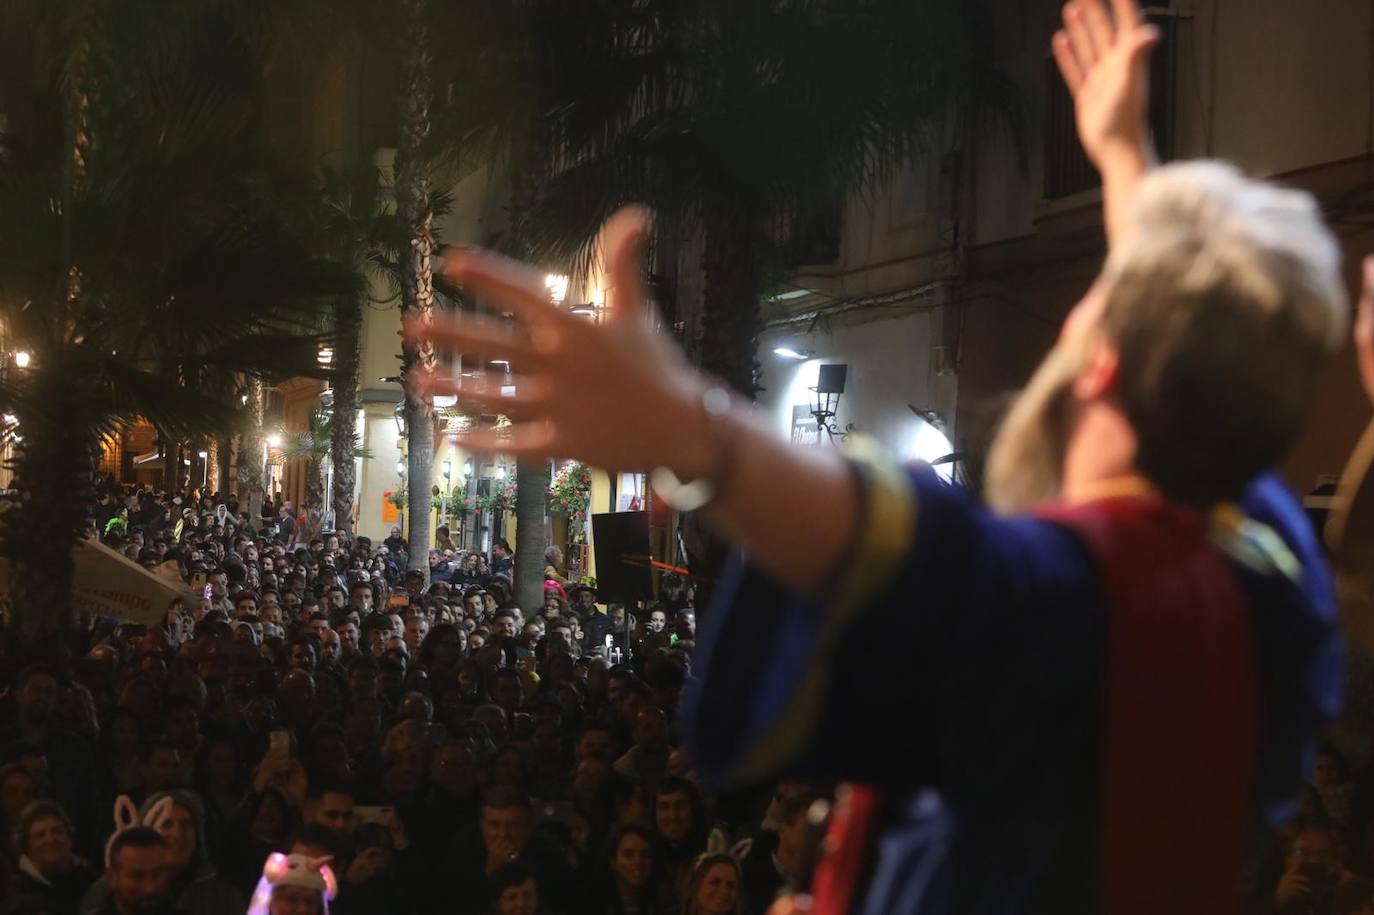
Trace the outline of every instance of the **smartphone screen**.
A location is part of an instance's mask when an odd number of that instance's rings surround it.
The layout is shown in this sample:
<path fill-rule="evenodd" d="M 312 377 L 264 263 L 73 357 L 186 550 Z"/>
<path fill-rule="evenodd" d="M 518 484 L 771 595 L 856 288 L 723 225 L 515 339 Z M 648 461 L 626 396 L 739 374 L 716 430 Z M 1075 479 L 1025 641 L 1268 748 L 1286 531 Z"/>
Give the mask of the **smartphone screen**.
<path fill-rule="evenodd" d="M 213 595 L 213 587 L 207 583 L 202 590 L 203 599 L 208 600 L 212 599 Z"/>
<path fill-rule="evenodd" d="M 354 811 L 355 822 L 360 825 L 369 824 L 386 824 L 392 812 L 392 808 L 388 806 L 355 806 Z"/>

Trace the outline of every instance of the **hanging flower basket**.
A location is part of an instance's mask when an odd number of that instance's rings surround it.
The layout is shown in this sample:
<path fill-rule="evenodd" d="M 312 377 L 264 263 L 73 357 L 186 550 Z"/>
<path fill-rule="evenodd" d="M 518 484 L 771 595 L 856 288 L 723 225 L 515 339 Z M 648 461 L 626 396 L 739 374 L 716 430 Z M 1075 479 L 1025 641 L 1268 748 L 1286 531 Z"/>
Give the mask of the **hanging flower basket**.
<path fill-rule="evenodd" d="M 509 512 L 514 510 L 516 502 L 517 488 L 514 478 L 501 481 L 493 481 L 489 496 L 478 496 L 476 500 L 476 509 L 485 512 Z"/>
<path fill-rule="evenodd" d="M 586 465 L 579 462 L 571 462 L 559 469 L 548 492 L 548 513 L 565 516 L 576 522 L 584 521 L 590 503 L 591 471 Z"/>

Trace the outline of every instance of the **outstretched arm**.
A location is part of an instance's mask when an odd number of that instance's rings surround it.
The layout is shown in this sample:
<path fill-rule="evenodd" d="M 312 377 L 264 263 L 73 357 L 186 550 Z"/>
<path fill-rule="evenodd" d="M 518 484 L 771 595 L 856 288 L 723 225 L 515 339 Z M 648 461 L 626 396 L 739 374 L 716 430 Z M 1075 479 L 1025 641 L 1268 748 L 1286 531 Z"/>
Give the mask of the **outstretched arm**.
<path fill-rule="evenodd" d="M 431 327 L 411 326 L 407 332 L 430 337 L 438 348 L 508 359 L 517 376 L 512 397 L 506 377 L 429 380 L 432 393 L 457 393 L 465 403 L 483 403 L 518 422 L 509 434 L 472 435 L 466 443 L 478 450 L 575 458 L 608 470 L 667 468 L 683 481 L 708 480 L 718 494 L 702 515 L 728 542 L 748 550 L 755 565 L 801 592 L 820 596 L 831 583 L 857 525 L 859 492 L 849 465 L 832 449 L 796 449 L 762 427 L 742 404 L 708 411 L 723 393 L 689 366 L 678 350 L 646 325 L 640 248 L 649 223 L 646 211 L 630 207 L 611 217 L 603 231 L 602 249 L 607 258 L 616 305 L 607 323 L 596 324 L 549 306 L 542 273 L 488 252 L 447 249 L 438 274 L 444 281 L 473 291 L 515 316 L 519 329 L 459 316 L 440 318 Z"/>
<path fill-rule="evenodd" d="M 1111 248 L 1120 245 L 1128 231 L 1130 202 L 1140 182 L 1155 160 L 1148 125 L 1148 64 L 1150 52 L 1159 40 L 1159 30 L 1146 23 L 1135 0 L 1112 0 L 1111 16 L 1102 0 L 1071 0 L 1063 9 L 1064 28 L 1053 37 L 1053 53 L 1074 100 L 1079 135 L 1087 155 L 1102 174 L 1106 230 Z"/>

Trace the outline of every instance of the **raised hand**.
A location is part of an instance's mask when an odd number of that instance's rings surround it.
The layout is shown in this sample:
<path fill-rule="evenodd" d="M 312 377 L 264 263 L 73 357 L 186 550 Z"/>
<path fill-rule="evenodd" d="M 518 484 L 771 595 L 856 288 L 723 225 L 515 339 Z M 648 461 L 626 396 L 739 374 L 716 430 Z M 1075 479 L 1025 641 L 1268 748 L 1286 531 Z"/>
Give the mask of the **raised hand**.
<path fill-rule="evenodd" d="M 1071 0 L 1063 9 L 1064 28 L 1053 37 L 1053 53 L 1075 102 L 1078 131 L 1086 153 L 1099 169 L 1110 168 L 1113 156 L 1150 157 L 1148 125 L 1148 58 L 1151 50 L 1161 38 L 1157 28 L 1145 22 L 1135 0 L 1112 0 L 1112 19 L 1102 0 Z"/>
<path fill-rule="evenodd" d="M 612 285 L 614 307 L 607 321 L 598 325 L 550 305 L 541 272 L 489 252 L 447 248 L 437 275 L 446 283 L 478 292 L 485 301 L 513 314 L 519 327 L 461 316 L 437 319 L 430 327 L 410 326 L 407 333 L 425 334 L 440 348 L 509 360 L 514 376 L 494 372 L 472 379 L 432 377 L 423 383 L 433 394 L 456 394 L 466 403 L 478 403 L 517 421 L 510 431 L 473 433 L 464 444 L 475 449 L 509 454 L 570 457 L 610 470 L 668 467 L 688 476 L 707 472 L 711 460 L 702 429 L 693 426 L 706 421 L 700 402 L 705 383 L 690 369 L 679 351 L 649 327 L 644 310 L 645 295 L 640 252 L 649 222 L 645 209 L 631 206 L 616 213 L 603 228 L 602 243 Z"/>

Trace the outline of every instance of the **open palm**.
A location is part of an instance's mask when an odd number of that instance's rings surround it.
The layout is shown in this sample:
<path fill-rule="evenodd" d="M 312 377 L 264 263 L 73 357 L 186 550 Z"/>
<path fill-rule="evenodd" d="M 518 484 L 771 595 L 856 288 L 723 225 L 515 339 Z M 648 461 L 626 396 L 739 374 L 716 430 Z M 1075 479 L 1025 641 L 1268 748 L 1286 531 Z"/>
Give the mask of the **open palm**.
<path fill-rule="evenodd" d="M 462 379 L 431 377 L 425 385 L 432 394 L 457 394 L 461 401 L 511 416 L 514 428 L 471 434 L 465 444 L 474 449 L 512 454 L 569 457 L 611 470 L 664 466 L 702 473 L 710 457 L 691 453 L 701 447 L 702 428 L 692 428 L 706 386 L 672 344 L 650 329 L 645 320 L 641 245 L 649 224 L 647 210 L 628 206 L 610 218 L 600 237 L 616 300 L 606 323 L 595 324 L 550 305 L 541 272 L 488 251 L 447 249 L 436 276 L 446 283 L 480 294 L 485 301 L 515 316 L 516 327 L 460 315 L 438 318 L 431 326 L 409 325 L 407 333 L 430 340 L 438 350 L 484 354 L 509 360 L 514 377 L 503 375 Z"/>
<path fill-rule="evenodd" d="M 1135 0 L 1112 0 L 1111 16 L 1102 0 L 1073 0 L 1064 6 L 1064 28 L 1054 36 L 1052 51 L 1075 102 L 1078 130 L 1086 153 L 1099 168 L 1116 151 L 1133 154 L 1147 145 L 1148 67 L 1149 52 L 1160 40 L 1159 30 L 1145 22 Z"/>

